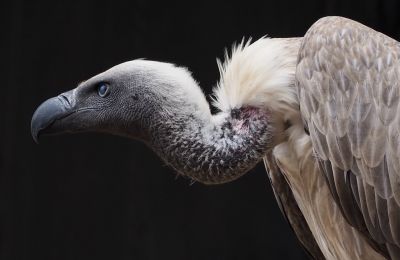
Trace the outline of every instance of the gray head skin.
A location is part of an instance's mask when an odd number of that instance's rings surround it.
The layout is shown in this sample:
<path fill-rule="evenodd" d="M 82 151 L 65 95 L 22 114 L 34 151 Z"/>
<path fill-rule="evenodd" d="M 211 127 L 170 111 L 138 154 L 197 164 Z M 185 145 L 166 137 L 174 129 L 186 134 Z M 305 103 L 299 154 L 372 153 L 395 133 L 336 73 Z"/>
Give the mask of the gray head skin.
<path fill-rule="evenodd" d="M 40 135 L 62 133 L 74 133 L 86 131 L 104 132 L 142 140 L 179 173 L 206 184 L 217 184 L 231 181 L 241 176 L 261 160 L 266 151 L 272 147 L 272 125 L 269 111 L 253 107 L 242 107 L 212 115 L 203 93 L 187 70 L 167 63 L 141 60 L 134 60 L 116 66 L 80 84 L 77 88 L 50 99 L 41 104 L 33 115 L 31 127 L 32 136 L 37 141 Z"/>

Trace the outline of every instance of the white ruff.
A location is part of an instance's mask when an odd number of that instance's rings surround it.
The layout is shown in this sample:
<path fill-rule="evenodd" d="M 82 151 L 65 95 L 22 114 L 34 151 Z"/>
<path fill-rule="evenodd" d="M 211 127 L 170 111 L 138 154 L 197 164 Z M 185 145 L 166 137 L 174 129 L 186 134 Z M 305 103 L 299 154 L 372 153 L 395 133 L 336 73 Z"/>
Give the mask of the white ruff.
<path fill-rule="evenodd" d="M 300 41 L 297 39 L 280 39 L 262 38 L 252 44 L 242 42 L 238 45 L 233 47 L 231 57 L 226 52 L 224 64 L 217 60 L 221 76 L 221 80 L 214 90 L 214 94 L 215 98 L 213 104 L 222 111 L 227 111 L 233 108 L 238 108 L 244 106 L 266 107 L 275 113 L 282 113 L 285 120 L 299 113 L 297 94 L 294 84 L 297 56 Z"/>

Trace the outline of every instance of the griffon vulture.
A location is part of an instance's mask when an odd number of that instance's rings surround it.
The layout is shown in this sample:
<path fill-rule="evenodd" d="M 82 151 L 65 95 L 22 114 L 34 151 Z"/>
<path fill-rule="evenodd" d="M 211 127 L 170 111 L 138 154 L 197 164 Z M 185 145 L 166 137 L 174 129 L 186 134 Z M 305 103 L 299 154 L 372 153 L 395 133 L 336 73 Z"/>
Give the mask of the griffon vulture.
<path fill-rule="evenodd" d="M 302 244 L 311 257 L 318 259 L 400 259 L 400 115 L 399 111 L 400 69 L 400 43 L 355 21 L 339 17 L 325 17 L 316 22 L 302 38 L 263 38 L 253 43 L 241 44 L 234 48 L 223 64 L 219 63 L 221 78 L 215 90 L 214 105 L 221 111 L 215 115 L 211 114 L 206 98 L 188 70 L 171 64 L 145 60 L 134 60 L 116 66 L 87 80 L 74 89 L 46 101 L 38 107 L 32 118 L 31 132 L 35 140 L 42 134 L 89 131 L 100 131 L 142 140 L 179 173 L 204 184 L 220 184 L 237 179 L 263 159 L 279 206 Z"/>

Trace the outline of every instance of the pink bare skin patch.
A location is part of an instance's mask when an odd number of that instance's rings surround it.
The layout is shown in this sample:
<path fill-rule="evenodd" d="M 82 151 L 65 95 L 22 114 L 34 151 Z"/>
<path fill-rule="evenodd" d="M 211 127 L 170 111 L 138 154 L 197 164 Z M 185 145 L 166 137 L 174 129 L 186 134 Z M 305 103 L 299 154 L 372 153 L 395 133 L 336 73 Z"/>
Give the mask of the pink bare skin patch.
<path fill-rule="evenodd" d="M 235 132 L 240 133 L 246 133 L 250 131 L 252 126 L 254 126 L 254 124 L 268 124 L 269 114 L 271 114 L 267 110 L 255 107 L 249 106 L 241 108 L 237 109 L 233 109 L 231 112 L 232 116 L 232 128 Z"/>

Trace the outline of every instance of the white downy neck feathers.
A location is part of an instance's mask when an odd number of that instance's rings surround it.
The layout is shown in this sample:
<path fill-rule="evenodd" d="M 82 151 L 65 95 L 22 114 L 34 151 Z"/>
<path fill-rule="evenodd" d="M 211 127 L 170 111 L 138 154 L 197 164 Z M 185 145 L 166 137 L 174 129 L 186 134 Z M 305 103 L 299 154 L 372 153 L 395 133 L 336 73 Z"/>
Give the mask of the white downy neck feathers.
<path fill-rule="evenodd" d="M 262 107 L 267 108 L 279 116 L 285 121 L 289 120 L 294 121 L 299 120 L 299 108 L 296 88 L 294 87 L 294 83 L 298 49 L 300 45 L 300 38 L 273 39 L 269 38 L 262 38 L 251 44 L 243 41 L 238 45 L 233 47 L 231 56 L 226 52 L 224 63 L 218 62 L 221 77 L 220 81 L 214 91 L 214 100 L 213 105 L 222 111 L 228 111 L 232 109 L 247 106 Z"/>

